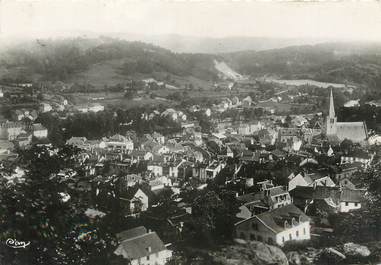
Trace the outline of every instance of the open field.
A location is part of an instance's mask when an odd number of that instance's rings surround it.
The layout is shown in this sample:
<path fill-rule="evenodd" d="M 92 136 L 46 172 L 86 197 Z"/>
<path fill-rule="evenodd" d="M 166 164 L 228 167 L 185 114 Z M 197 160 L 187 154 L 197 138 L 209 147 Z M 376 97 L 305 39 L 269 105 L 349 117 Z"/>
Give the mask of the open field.
<path fill-rule="evenodd" d="M 261 102 L 256 105 L 259 107 L 266 108 L 270 108 L 274 109 L 278 112 L 282 113 L 285 112 L 290 112 L 292 108 L 306 108 L 311 106 L 313 105 L 307 104 L 299 104 L 281 103 L 269 101 L 265 102 Z"/>
<path fill-rule="evenodd" d="M 120 69 L 125 61 L 122 57 L 121 59 L 104 61 L 104 62 L 92 65 L 87 70 L 72 76 L 66 83 L 81 83 L 79 84 L 87 83 L 92 85 L 99 90 L 103 89 L 105 85 L 112 86 L 125 83 L 131 80 L 139 80 L 153 78 L 159 81 L 164 81 L 164 82 L 179 88 L 184 88 L 191 83 L 196 88 L 211 89 L 213 85 L 213 82 L 199 79 L 192 76 L 178 76 L 164 72 L 155 72 L 151 74 L 143 74 L 137 73 L 129 75 L 121 73 Z"/>
<path fill-rule="evenodd" d="M 138 106 L 163 104 L 169 106 L 177 103 L 164 99 L 174 93 L 180 93 L 187 92 L 187 98 L 202 99 L 208 98 L 215 99 L 220 99 L 224 97 L 230 97 L 237 96 L 242 99 L 244 97 L 253 90 L 247 89 L 241 89 L 237 92 L 224 89 L 214 90 L 216 89 L 201 89 L 203 90 L 195 89 L 181 89 L 161 88 L 156 90 L 152 90 L 136 96 L 134 99 L 126 99 L 123 92 L 112 92 L 106 93 L 102 91 L 98 92 L 84 93 L 73 93 L 65 94 L 65 96 L 72 104 L 77 105 L 93 103 L 98 103 L 108 107 L 118 107 L 129 108 Z M 157 97 L 153 98 L 148 97 L 150 93 L 154 94 Z"/>
<path fill-rule="evenodd" d="M 302 86 L 307 85 L 319 87 L 324 88 L 332 87 L 337 88 L 343 88 L 347 85 L 343 84 L 331 83 L 325 82 L 321 82 L 313 80 L 307 79 L 284 80 L 278 79 L 267 79 L 266 82 L 272 82 L 280 84 L 283 84 L 291 86 Z"/>
<path fill-rule="evenodd" d="M 162 98 L 157 98 L 153 99 L 145 96 L 139 97 L 132 99 L 128 99 L 124 97 L 124 93 L 120 92 L 116 93 L 108 93 L 101 92 L 97 93 L 80 93 L 64 94 L 69 100 L 71 104 L 76 105 L 80 105 L 94 103 L 98 103 L 103 105 L 107 108 L 113 108 L 111 107 L 127 109 L 139 106 L 148 106 L 146 105 L 152 106 L 157 105 L 164 104 L 169 106 L 173 104 L 173 102 Z"/>
<path fill-rule="evenodd" d="M 120 59 L 121 60 L 111 60 L 96 64 L 92 65 L 89 69 L 83 72 L 77 74 L 67 81 L 67 83 L 88 83 L 94 86 L 99 89 L 103 89 L 105 85 L 113 86 L 119 83 L 124 83 L 129 80 L 128 76 L 121 75 L 117 69 L 122 65 L 124 60 Z"/>

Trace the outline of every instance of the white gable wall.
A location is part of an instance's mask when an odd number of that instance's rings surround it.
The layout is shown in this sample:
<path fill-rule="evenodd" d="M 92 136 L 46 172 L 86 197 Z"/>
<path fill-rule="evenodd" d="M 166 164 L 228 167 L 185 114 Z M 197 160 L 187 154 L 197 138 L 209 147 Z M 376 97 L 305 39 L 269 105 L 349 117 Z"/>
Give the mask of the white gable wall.
<path fill-rule="evenodd" d="M 276 235 L 276 243 L 281 246 L 283 246 L 285 242 L 290 241 L 309 240 L 310 238 L 310 222 L 308 221 L 309 222 L 304 222 L 297 225 L 293 227 L 290 227 L 284 231 L 281 232 Z"/>
<path fill-rule="evenodd" d="M 301 174 L 298 174 L 298 175 L 294 177 L 294 178 L 289 181 L 288 186 L 288 191 L 290 191 L 296 188 L 296 186 L 308 186 L 308 184 L 305 180 Z"/>
<path fill-rule="evenodd" d="M 348 212 L 352 210 L 360 209 L 361 207 L 361 203 L 357 202 L 359 203 L 349 202 L 340 202 L 339 207 L 339 212 Z"/>

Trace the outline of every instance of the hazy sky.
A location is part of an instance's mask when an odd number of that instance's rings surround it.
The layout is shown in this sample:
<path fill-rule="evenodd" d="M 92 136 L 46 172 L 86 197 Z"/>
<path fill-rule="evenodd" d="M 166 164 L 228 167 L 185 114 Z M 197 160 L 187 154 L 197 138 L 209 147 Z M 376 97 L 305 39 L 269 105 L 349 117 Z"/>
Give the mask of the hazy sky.
<path fill-rule="evenodd" d="M 320 2 L 281 2 L 209 1 L 156 1 L 82 0 L 0 0 L 0 23 L 2 36 L 16 35 L 21 36 L 54 36 L 69 32 L 88 31 L 96 33 L 119 32 L 153 35 L 170 33 L 183 35 L 216 37 L 237 36 L 293 37 L 302 37 L 369 40 L 381 40 L 381 4 L 376 2 L 338 2 L 334 3 Z"/>

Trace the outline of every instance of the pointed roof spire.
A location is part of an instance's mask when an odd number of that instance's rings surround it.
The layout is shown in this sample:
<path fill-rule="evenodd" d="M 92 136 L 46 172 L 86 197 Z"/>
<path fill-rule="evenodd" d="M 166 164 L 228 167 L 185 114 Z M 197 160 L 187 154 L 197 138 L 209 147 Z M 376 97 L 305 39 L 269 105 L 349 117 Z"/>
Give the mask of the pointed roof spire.
<path fill-rule="evenodd" d="M 330 96 L 330 102 L 329 113 L 329 117 L 331 118 L 335 118 L 335 111 L 334 107 L 333 94 L 332 89 L 331 87 Z"/>

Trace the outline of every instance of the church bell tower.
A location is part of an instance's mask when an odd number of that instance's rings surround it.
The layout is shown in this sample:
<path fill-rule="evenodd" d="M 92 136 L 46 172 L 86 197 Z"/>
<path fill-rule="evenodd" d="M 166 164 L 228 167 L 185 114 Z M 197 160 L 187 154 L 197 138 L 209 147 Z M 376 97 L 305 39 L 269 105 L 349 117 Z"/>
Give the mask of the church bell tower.
<path fill-rule="evenodd" d="M 337 131 L 336 122 L 337 124 L 337 117 L 335 116 L 335 112 L 334 105 L 332 89 L 331 88 L 330 94 L 330 98 L 329 115 L 327 116 L 326 125 L 327 123 L 326 130 L 326 135 L 336 135 Z"/>

